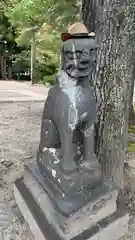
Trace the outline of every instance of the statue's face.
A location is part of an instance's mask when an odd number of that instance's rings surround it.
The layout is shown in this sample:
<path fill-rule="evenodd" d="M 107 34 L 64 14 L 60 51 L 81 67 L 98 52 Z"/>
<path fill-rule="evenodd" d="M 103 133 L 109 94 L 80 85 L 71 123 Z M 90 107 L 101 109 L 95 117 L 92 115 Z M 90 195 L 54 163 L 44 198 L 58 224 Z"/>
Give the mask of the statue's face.
<path fill-rule="evenodd" d="M 62 67 L 66 72 L 68 75 L 74 78 L 79 78 L 77 79 L 84 77 L 89 76 L 95 68 L 96 67 L 97 49 L 97 45 L 95 39 L 89 38 L 79 38 L 77 39 L 70 39 L 64 43 L 63 47 L 62 60 Z"/>

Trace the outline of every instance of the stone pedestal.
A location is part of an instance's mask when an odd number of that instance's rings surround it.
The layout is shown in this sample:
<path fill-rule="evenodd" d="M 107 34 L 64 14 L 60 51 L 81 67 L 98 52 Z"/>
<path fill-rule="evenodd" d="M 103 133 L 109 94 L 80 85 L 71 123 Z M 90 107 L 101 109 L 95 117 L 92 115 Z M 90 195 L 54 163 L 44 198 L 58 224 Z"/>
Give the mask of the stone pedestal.
<path fill-rule="evenodd" d="M 29 225 L 32 233 L 35 239 L 36 240 L 80 240 L 84 239 L 91 240 L 116 240 L 122 237 L 128 233 L 128 225 L 129 217 L 127 213 L 123 211 L 118 211 L 116 207 L 117 190 L 113 190 L 97 195 L 97 198 L 92 200 L 78 211 L 68 216 L 63 216 L 56 207 L 46 191 L 44 189 L 41 183 L 43 181 L 42 177 L 35 162 L 25 168 L 24 177 L 16 180 L 14 187 L 14 192 L 17 203 L 26 221 Z"/>

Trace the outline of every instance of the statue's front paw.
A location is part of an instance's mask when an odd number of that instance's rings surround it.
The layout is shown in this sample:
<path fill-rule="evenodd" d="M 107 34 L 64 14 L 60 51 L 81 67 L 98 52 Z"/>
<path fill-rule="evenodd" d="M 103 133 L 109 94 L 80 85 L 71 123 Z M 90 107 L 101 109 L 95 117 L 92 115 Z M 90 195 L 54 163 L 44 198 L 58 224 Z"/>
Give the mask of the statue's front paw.
<path fill-rule="evenodd" d="M 72 173 L 76 171 L 77 170 L 77 166 L 75 162 L 73 161 L 69 163 L 69 161 L 64 161 L 66 162 L 61 163 L 62 172 L 63 171 L 66 173 Z"/>

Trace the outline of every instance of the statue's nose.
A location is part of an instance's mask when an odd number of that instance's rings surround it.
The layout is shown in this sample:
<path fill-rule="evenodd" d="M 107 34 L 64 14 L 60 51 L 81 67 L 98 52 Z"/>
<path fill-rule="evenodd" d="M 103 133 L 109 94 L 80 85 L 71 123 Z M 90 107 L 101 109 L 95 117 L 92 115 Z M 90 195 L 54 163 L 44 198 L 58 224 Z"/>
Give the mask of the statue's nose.
<path fill-rule="evenodd" d="M 89 51 L 90 50 L 86 49 L 84 50 L 82 55 L 85 56 L 89 56 Z"/>
<path fill-rule="evenodd" d="M 85 62 L 89 62 L 90 58 L 89 50 L 84 50 L 82 55 L 80 59 L 81 64 L 82 63 Z"/>

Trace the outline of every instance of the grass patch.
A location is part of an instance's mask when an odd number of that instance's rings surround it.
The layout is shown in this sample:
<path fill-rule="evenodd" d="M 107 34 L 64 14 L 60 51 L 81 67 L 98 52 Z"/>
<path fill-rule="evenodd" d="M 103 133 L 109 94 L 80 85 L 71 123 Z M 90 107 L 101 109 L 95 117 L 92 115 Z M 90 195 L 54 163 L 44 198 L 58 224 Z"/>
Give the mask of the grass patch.
<path fill-rule="evenodd" d="M 128 144 L 128 152 L 130 153 L 135 152 L 135 141 L 130 141 Z M 133 124 L 129 124 L 128 129 L 128 133 L 131 134 L 135 134 L 135 125 Z"/>
<path fill-rule="evenodd" d="M 135 142 L 129 142 L 128 145 L 128 152 L 130 153 L 135 152 Z"/>
<path fill-rule="evenodd" d="M 128 133 L 130 133 L 135 134 L 135 125 L 131 124 L 129 124 L 128 129 Z"/>

